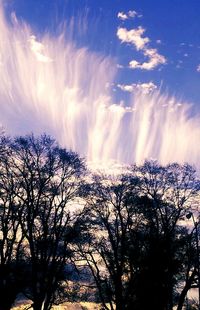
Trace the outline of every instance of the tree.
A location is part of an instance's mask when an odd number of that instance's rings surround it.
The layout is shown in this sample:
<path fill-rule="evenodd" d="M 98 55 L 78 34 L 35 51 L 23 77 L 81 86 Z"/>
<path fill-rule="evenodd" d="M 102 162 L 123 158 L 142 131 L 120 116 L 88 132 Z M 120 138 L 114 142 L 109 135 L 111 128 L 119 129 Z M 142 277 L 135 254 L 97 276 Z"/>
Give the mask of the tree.
<path fill-rule="evenodd" d="M 0 290 L 1 294 L 0 303 L 0 309 L 5 310 L 10 309 L 18 293 L 23 289 L 26 282 L 23 269 L 25 263 L 22 257 L 23 251 L 23 243 L 24 237 L 21 231 L 19 217 L 17 211 L 17 195 L 20 189 L 16 181 L 15 177 L 10 168 L 10 160 L 13 155 L 13 151 L 9 146 L 10 140 L 2 134 L 0 142 Z"/>
<path fill-rule="evenodd" d="M 190 223 L 191 229 L 190 227 L 189 233 L 187 237 L 187 241 L 185 245 L 186 247 L 184 259 L 184 268 L 182 277 L 183 281 L 184 284 L 179 297 L 178 302 L 177 310 L 182 310 L 187 296 L 188 291 L 192 288 L 194 288 L 198 289 L 198 293 L 199 297 L 198 302 L 198 310 L 200 307 L 200 271 L 199 248 L 199 240 L 200 236 L 199 223 L 199 214 L 198 217 L 194 217 L 193 212 L 188 212 L 190 213 L 186 214 L 186 219 L 193 219 Z M 198 214 L 198 210 L 196 207 L 195 213 Z"/>
<path fill-rule="evenodd" d="M 36 310 L 42 309 L 46 310 L 51 308 L 52 304 L 56 301 L 59 285 L 64 276 L 65 266 L 70 259 L 72 254 L 71 247 L 74 238 L 73 227 L 73 219 L 72 212 L 70 211 L 78 196 L 82 176 L 85 170 L 83 162 L 75 153 L 67 151 L 61 148 L 49 137 L 45 135 L 37 138 L 32 135 L 31 136 L 19 137 L 15 139 L 11 146 L 14 151 L 11 169 L 14 174 L 18 184 L 18 190 L 15 192 L 17 204 L 17 210 L 22 233 L 27 243 L 27 252 L 29 256 L 31 272 L 31 288 L 26 291 L 26 295 L 33 300 L 33 309 Z"/>
<path fill-rule="evenodd" d="M 155 210 L 154 216 L 151 212 L 151 218 L 155 220 L 156 231 L 160 232 L 168 242 L 168 246 L 163 247 L 169 257 L 174 258 L 176 263 L 176 271 L 172 269 L 172 272 L 166 268 L 168 271 L 168 284 L 167 281 L 165 286 L 169 288 L 168 297 L 170 301 L 169 309 L 172 309 L 173 302 L 173 298 L 176 297 L 178 301 L 178 309 L 181 310 L 188 290 L 193 286 L 196 278 L 197 268 L 194 267 L 194 248 L 191 243 L 191 238 L 192 234 L 188 228 L 187 224 L 184 220 L 193 205 L 195 205 L 199 198 L 199 182 L 196 176 L 194 168 L 187 164 L 183 165 L 182 166 L 174 163 L 164 167 L 155 162 L 146 162 L 143 166 L 134 168 L 140 175 L 142 192 L 153 201 L 153 208 L 149 209 L 152 211 Z M 175 284 L 182 281 L 186 282 L 181 291 L 175 291 Z M 161 292 L 158 296 L 162 296 Z M 173 267 L 173 260 L 171 264 Z"/>
<path fill-rule="evenodd" d="M 134 187 L 133 183 L 137 183 L 137 177 L 134 182 L 130 182 L 129 176 L 121 176 L 112 178 L 103 176 L 94 176 L 92 183 L 88 185 L 85 191 L 87 203 L 83 211 L 83 213 L 77 224 L 82 233 L 82 238 L 77 241 L 78 249 L 78 253 L 80 253 L 83 260 L 90 268 L 104 309 L 114 309 L 121 310 L 126 309 L 128 293 L 127 283 L 130 273 L 127 263 L 127 247 L 130 231 L 136 228 L 139 222 L 139 218 L 137 218 L 135 208 L 131 205 L 130 207 L 126 192 L 130 191 L 132 199 L 135 199 Z"/>
<path fill-rule="evenodd" d="M 175 302 L 174 295 L 183 265 L 182 257 L 184 254 L 182 249 L 188 232 L 181 222 L 189 208 L 188 202 L 196 196 L 198 190 L 194 170 L 188 165 L 181 166 L 176 164 L 163 167 L 154 162 L 146 162 L 142 167 L 134 166 L 126 176 L 119 176 L 114 178 L 94 177 L 94 181 L 89 184 L 86 192 L 88 191 L 87 201 L 82 220 L 79 224 L 82 228 L 82 239 L 79 245 L 79 251 L 91 270 L 104 308 L 119 309 L 143 309 L 150 308 L 160 310 L 171 310 Z"/>

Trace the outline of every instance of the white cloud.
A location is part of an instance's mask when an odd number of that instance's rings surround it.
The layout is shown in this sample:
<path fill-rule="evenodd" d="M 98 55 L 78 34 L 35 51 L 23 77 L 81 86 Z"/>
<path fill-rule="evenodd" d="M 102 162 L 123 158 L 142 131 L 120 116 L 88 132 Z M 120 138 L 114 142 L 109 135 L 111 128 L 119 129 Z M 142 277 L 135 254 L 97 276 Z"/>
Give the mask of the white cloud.
<path fill-rule="evenodd" d="M 163 42 L 159 39 L 157 40 L 156 41 L 157 44 L 161 44 Z"/>
<path fill-rule="evenodd" d="M 119 19 L 123 20 L 127 20 L 128 18 L 127 14 L 123 13 L 124 12 L 119 12 L 117 16 Z"/>
<path fill-rule="evenodd" d="M 144 55 L 150 58 L 148 62 L 144 62 L 141 66 L 141 69 L 151 70 L 155 68 L 159 65 L 161 64 L 165 64 L 166 62 L 166 58 L 158 53 L 157 49 L 148 49 L 144 51 Z"/>
<path fill-rule="evenodd" d="M 157 89 L 157 85 L 156 85 L 152 82 L 148 82 L 150 83 L 134 83 L 130 85 L 118 84 L 117 87 L 121 89 L 121 90 L 126 92 L 130 92 L 130 93 L 135 91 L 136 90 L 140 91 L 145 94 L 149 94 L 150 93 L 156 89 Z"/>
<path fill-rule="evenodd" d="M 138 61 L 134 60 L 133 60 L 129 62 L 129 68 L 134 69 L 141 69 L 141 65 Z"/>
<path fill-rule="evenodd" d="M 137 61 L 135 60 L 133 60 L 129 62 L 129 67 L 132 69 L 140 68 L 141 64 Z"/>
<path fill-rule="evenodd" d="M 139 26 L 138 28 L 134 29 L 128 30 L 125 28 L 120 27 L 117 31 L 117 35 L 119 39 L 122 43 L 129 43 L 133 45 L 136 49 L 138 51 L 142 51 L 144 56 L 148 58 L 149 58 L 149 60 L 142 63 L 141 63 L 136 60 L 132 60 L 129 62 L 129 66 L 132 70 L 133 69 L 152 70 L 161 64 L 165 64 L 166 62 L 166 58 L 158 53 L 157 49 L 148 47 L 148 42 L 149 44 L 150 40 L 148 37 L 144 37 L 143 34 L 145 33 L 145 29 L 143 27 Z"/>
<path fill-rule="evenodd" d="M 135 60 L 130 61 L 129 63 L 129 67 L 132 69 L 136 69 L 149 70 L 147 71 L 152 70 L 157 67 L 157 66 L 161 64 L 165 64 L 166 62 L 166 58 L 158 53 L 157 50 L 158 49 L 145 49 L 143 52 L 144 56 L 148 57 L 149 59 L 149 61 L 141 63 Z"/>
<path fill-rule="evenodd" d="M 118 28 L 117 33 L 118 38 L 120 39 L 122 43 L 130 43 L 134 45 L 137 50 L 141 50 L 144 49 L 145 45 L 151 40 L 147 37 L 142 37 L 143 33 L 144 35 L 145 30 L 143 27 L 139 26 L 138 28 L 130 30 L 128 30 L 125 28 Z"/>
<path fill-rule="evenodd" d="M 139 15 L 138 14 L 136 11 L 132 10 L 133 11 L 128 11 L 128 15 L 130 18 L 134 18 Z"/>
<path fill-rule="evenodd" d="M 123 91 L 128 92 L 133 92 L 134 88 L 132 83 L 131 85 L 118 84 L 117 87 Z"/>
<path fill-rule="evenodd" d="M 136 11 L 132 10 L 131 12 L 131 10 L 126 13 L 122 12 L 120 12 L 118 13 L 117 17 L 122 20 L 124 21 L 125 20 L 132 18 L 138 17 L 142 17 L 142 15 L 139 15 Z"/>
<path fill-rule="evenodd" d="M 52 59 L 45 55 L 44 54 L 44 45 L 36 40 L 36 37 L 33 35 L 32 35 L 29 40 L 30 44 L 30 47 L 32 51 L 36 57 L 39 62 L 43 62 L 45 63 L 52 62 Z"/>
<path fill-rule="evenodd" d="M 200 63 L 197 67 L 197 72 L 200 72 Z"/>

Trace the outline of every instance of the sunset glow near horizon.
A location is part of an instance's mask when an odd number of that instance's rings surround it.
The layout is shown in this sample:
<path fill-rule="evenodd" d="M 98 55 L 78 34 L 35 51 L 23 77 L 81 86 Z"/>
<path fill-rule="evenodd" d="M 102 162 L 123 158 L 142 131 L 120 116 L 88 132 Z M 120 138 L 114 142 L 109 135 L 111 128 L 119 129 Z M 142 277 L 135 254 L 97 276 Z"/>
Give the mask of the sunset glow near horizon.
<path fill-rule="evenodd" d="M 144 159 L 156 159 L 165 164 L 172 161 L 187 162 L 199 166 L 200 146 L 198 142 L 200 138 L 200 95 L 199 91 L 200 75 L 200 21 L 198 17 L 200 13 L 200 2 L 193 0 L 189 2 L 176 0 L 171 3 L 156 0 L 150 1 L 140 0 L 132 1 L 52 0 L 3 0 L 0 15 L 0 107 L 1 111 L 0 122 L 7 132 L 14 134 L 39 133 L 46 132 L 52 135 L 64 146 L 78 152 L 92 162 L 142 163 Z"/>

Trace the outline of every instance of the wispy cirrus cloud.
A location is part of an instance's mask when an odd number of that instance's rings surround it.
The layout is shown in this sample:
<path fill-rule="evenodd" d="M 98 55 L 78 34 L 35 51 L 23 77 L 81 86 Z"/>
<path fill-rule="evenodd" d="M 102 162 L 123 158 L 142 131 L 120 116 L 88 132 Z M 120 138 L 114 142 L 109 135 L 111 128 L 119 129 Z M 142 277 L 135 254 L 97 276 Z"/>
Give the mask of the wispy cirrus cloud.
<path fill-rule="evenodd" d="M 36 40 L 36 37 L 33 35 L 31 35 L 29 41 L 31 50 L 35 56 L 38 61 L 41 62 L 47 63 L 52 62 L 52 59 L 44 54 L 45 50 L 44 45 Z"/>
<path fill-rule="evenodd" d="M 198 71 L 196 72 L 200 72 L 200 64 L 198 65 L 196 70 Z"/>
<path fill-rule="evenodd" d="M 148 58 L 148 61 L 142 62 L 140 62 L 134 59 L 129 62 L 129 68 L 133 69 L 152 70 L 156 68 L 158 66 L 167 62 L 166 58 L 163 55 L 159 54 L 158 50 L 155 48 L 149 48 L 150 38 L 146 36 L 144 36 L 146 29 L 141 26 L 137 27 L 137 28 L 129 30 L 128 29 L 123 27 L 119 27 L 117 31 L 117 36 L 121 42 L 122 43 L 127 43 L 133 45 L 136 50 L 142 52 L 143 56 Z"/>
<path fill-rule="evenodd" d="M 157 89 L 157 85 L 156 85 L 151 81 L 152 82 L 145 83 L 141 83 L 125 84 L 118 84 L 117 87 L 123 91 L 132 93 L 133 92 L 138 90 L 145 94 L 148 94 Z"/>

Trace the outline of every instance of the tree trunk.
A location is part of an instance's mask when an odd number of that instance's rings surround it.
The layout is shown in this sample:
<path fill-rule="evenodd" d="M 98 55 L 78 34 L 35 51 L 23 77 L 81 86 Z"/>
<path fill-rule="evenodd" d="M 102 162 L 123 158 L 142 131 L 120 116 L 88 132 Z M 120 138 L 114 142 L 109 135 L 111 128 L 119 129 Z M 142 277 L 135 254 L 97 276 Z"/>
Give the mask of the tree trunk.
<path fill-rule="evenodd" d="M 116 305 L 116 310 L 123 310 L 125 306 L 123 303 L 122 291 L 123 289 L 121 279 L 121 272 L 117 277 L 115 289 L 115 293 Z"/>
<path fill-rule="evenodd" d="M 32 305 L 33 310 L 42 310 L 43 302 L 44 301 L 38 300 L 34 301 L 34 303 Z"/>
<path fill-rule="evenodd" d="M 182 291 L 181 292 L 179 299 L 178 306 L 177 305 L 177 310 L 182 310 L 183 308 L 184 302 L 188 291 L 191 287 L 193 281 L 196 273 L 196 270 L 194 269 L 191 275 L 188 280 L 187 280 L 185 285 Z"/>
<path fill-rule="evenodd" d="M 187 286 L 185 286 L 181 293 L 179 298 L 179 302 L 178 305 L 177 310 L 182 310 L 183 308 L 184 303 L 187 293 L 189 289 Z"/>

